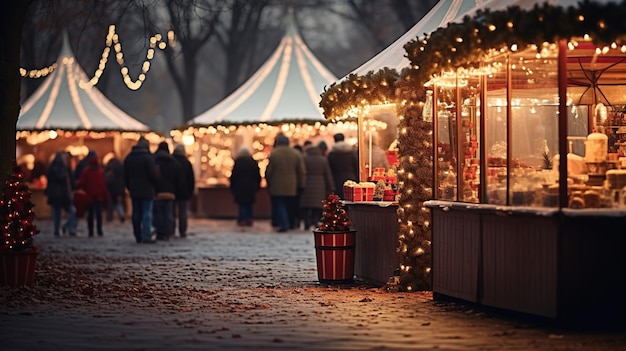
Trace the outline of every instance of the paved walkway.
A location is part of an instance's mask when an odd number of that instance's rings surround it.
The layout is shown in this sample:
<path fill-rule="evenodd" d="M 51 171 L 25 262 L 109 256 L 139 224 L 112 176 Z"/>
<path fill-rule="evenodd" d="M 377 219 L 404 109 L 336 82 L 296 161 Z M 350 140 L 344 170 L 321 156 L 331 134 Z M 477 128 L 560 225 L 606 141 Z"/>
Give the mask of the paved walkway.
<path fill-rule="evenodd" d="M 312 233 L 306 232 L 273 233 L 267 221 L 257 222 L 253 228 L 240 229 L 233 222 L 195 219 L 190 222 L 190 237 L 151 244 L 135 244 L 129 224 L 106 224 L 104 237 L 86 238 L 83 219 L 80 224 L 82 231 L 78 237 L 53 238 L 50 220 L 37 221 L 41 233 L 35 238 L 41 249 L 34 287 L 0 288 L 0 350 L 351 350 L 626 350 L 626 333 L 561 329 L 539 321 L 492 314 L 470 306 L 432 301 L 431 293 L 399 293 L 360 284 L 336 286 L 320 285 L 317 281 Z"/>

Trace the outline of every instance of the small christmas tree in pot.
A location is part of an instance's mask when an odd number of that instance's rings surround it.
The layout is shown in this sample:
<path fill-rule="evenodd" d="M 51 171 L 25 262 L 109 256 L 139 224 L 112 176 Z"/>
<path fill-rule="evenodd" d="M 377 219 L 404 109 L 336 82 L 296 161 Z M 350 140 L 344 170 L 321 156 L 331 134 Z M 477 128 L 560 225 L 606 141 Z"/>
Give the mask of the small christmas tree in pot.
<path fill-rule="evenodd" d="M 313 231 L 315 240 L 316 258 L 317 262 L 318 278 L 321 283 L 343 283 L 352 282 L 354 274 L 354 268 L 355 230 L 350 230 L 350 222 L 346 211 L 338 195 L 331 193 L 324 202 L 323 211 L 319 227 Z"/>
<path fill-rule="evenodd" d="M 35 215 L 33 209 L 34 205 L 31 200 L 31 193 L 24 179 L 24 175 L 20 167 L 14 165 L 12 174 L 7 177 L 4 185 L 3 192 L 0 196 L 0 233 L 2 242 L 0 244 L 0 286 L 8 286 L 29 285 L 33 283 L 36 259 L 38 250 L 33 241 L 33 236 L 39 232 L 33 222 Z"/>

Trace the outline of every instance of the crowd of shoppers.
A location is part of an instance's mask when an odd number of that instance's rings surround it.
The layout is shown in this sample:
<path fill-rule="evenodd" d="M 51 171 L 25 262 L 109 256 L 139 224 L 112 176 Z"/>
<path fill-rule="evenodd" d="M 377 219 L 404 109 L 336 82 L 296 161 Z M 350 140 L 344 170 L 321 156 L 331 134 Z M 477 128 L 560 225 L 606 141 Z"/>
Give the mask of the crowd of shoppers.
<path fill-rule="evenodd" d="M 171 154 L 167 142 L 160 143 L 155 153 L 151 153 L 149 143 L 142 135 L 123 160 L 107 154 L 108 161 L 103 165 L 99 156 L 93 149 L 71 169 L 71 154 L 59 151 L 46 169 L 47 184 L 45 190 L 47 201 L 51 208 L 54 225 L 54 235 L 68 234 L 76 237 L 79 225 L 78 220 L 86 214 L 86 228 L 88 237 L 105 235 L 103 225 L 103 215 L 106 215 L 106 221 L 111 222 L 116 214 L 120 222 L 124 223 L 126 219 L 126 194 L 130 196 L 132 230 L 136 243 L 155 243 L 159 240 L 167 240 L 175 235 L 177 219 L 179 236 L 186 237 L 188 224 L 188 207 L 195 190 L 195 177 L 192 165 L 185 154 L 184 146 L 178 145 Z M 64 211 L 67 219 L 61 224 Z"/>
<path fill-rule="evenodd" d="M 174 237 L 177 229 L 180 237 L 187 237 L 189 207 L 196 185 L 193 167 L 187 156 L 183 145 L 177 145 L 171 153 L 168 142 L 160 142 L 155 152 L 151 152 L 149 142 L 142 136 L 123 159 L 108 155 L 102 160 L 93 149 L 71 169 L 71 155 L 65 152 L 58 152 L 46 170 L 47 182 L 46 193 L 48 203 L 51 207 L 55 237 L 64 234 L 76 236 L 79 218 L 86 214 L 86 227 L 88 236 L 104 236 L 103 213 L 109 223 L 116 217 L 121 223 L 125 223 L 127 210 L 131 213 L 132 232 L 137 243 L 154 243 Z M 303 144 L 290 146 L 290 139 L 284 134 L 277 134 L 265 171 L 265 180 L 271 204 L 272 225 L 278 233 L 303 226 L 306 231 L 318 226 L 322 214 L 323 202 L 332 191 L 343 198 L 343 183 L 347 180 L 358 180 L 358 157 L 354 147 L 346 143 L 344 135 L 339 133 L 334 136 L 334 143 L 330 149 L 324 140 L 314 145 L 310 140 Z M 254 226 L 254 205 L 262 185 L 262 178 L 260 166 L 251 153 L 250 149 L 244 146 L 238 151 L 230 177 L 230 189 L 238 209 L 237 222 L 238 226 Z M 126 193 L 130 198 L 131 209 L 126 209 Z M 61 223 L 63 212 L 67 215 L 65 222 Z"/>

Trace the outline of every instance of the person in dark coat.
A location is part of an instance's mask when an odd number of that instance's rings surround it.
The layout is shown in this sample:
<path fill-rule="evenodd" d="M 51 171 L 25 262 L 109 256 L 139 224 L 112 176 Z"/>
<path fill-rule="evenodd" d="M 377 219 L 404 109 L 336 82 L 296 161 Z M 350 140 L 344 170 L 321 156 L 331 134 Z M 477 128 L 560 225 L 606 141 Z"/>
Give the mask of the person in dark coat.
<path fill-rule="evenodd" d="M 152 239 L 151 229 L 153 216 L 153 205 L 156 194 L 157 172 L 156 164 L 153 156 L 149 150 L 149 143 L 144 137 L 140 137 L 137 143 L 126 157 L 124 161 L 124 168 L 125 184 L 130 194 L 132 205 L 132 217 L 133 233 L 137 243 L 155 243 L 156 241 Z"/>
<path fill-rule="evenodd" d="M 322 215 L 323 203 L 329 193 L 333 192 L 335 188 L 331 170 L 327 160 L 318 146 L 310 145 L 305 150 L 304 162 L 307 173 L 306 182 L 303 191 L 301 195 L 299 204 L 302 218 L 304 222 L 304 229 L 308 230 L 317 225 Z"/>
<path fill-rule="evenodd" d="M 74 172 L 74 181 L 76 181 L 79 179 L 82 172 L 88 165 L 89 161 L 90 158 L 96 156 L 96 152 L 93 150 L 89 150 L 87 155 L 77 163 Z"/>
<path fill-rule="evenodd" d="M 335 142 L 327 156 L 328 161 L 332 172 L 335 186 L 335 193 L 343 199 L 343 183 L 347 180 L 359 181 L 359 167 L 358 156 L 353 147 L 345 142 L 345 138 L 342 133 L 338 133 L 333 136 Z"/>
<path fill-rule="evenodd" d="M 125 219 L 125 211 L 124 207 L 125 195 L 124 168 L 123 163 L 118 158 L 112 157 L 107 163 L 104 170 L 104 177 L 107 189 L 109 193 L 109 203 L 107 207 L 107 221 L 111 222 L 113 218 L 113 213 L 116 213 L 121 223 L 124 223 Z"/>
<path fill-rule="evenodd" d="M 69 236 L 75 236 L 77 224 L 75 214 L 75 209 L 72 202 L 72 192 L 74 188 L 74 180 L 69 162 L 69 156 L 66 152 L 60 151 L 55 154 L 54 158 L 49 166 L 46 173 L 47 181 L 47 186 L 44 193 L 47 197 L 47 202 L 51 207 L 54 229 L 54 236 L 60 237 L 60 228 L 64 233 L 69 232 Z M 61 229 L 61 213 L 63 209 L 67 215 L 67 219 Z"/>
<path fill-rule="evenodd" d="M 98 236 L 103 236 L 102 221 L 102 217 L 103 205 L 107 203 L 109 199 L 109 195 L 104 178 L 104 171 L 100 165 L 98 158 L 94 156 L 89 159 L 88 166 L 82 172 L 77 183 L 77 187 L 84 190 L 89 197 L 91 202 L 87 209 L 87 219 L 88 233 L 89 237 L 93 237 L 94 233 L 94 216 L 96 221 L 96 228 Z"/>
<path fill-rule="evenodd" d="M 153 222 L 155 227 L 157 240 L 168 240 L 174 235 L 174 207 L 176 192 L 180 179 L 181 168 L 179 164 L 170 153 L 167 142 L 161 142 L 154 156 L 157 168 L 156 196 L 154 206 Z"/>
<path fill-rule="evenodd" d="M 173 158 L 179 163 L 181 172 L 178 185 L 175 195 L 175 220 L 178 219 L 178 229 L 180 237 L 186 237 L 188 225 L 188 217 L 189 203 L 195 191 L 195 176 L 193 167 L 187 156 L 183 145 L 177 145 L 174 149 L 173 154 Z"/>
<path fill-rule="evenodd" d="M 247 147 L 242 147 L 239 151 L 234 163 L 234 166 L 230 178 L 230 189 L 233 195 L 234 199 L 238 206 L 238 215 L 237 224 L 240 226 L 252 226 L 254 217 L 253 210 L 253 206 L 256 198 L 256 194 L 260 187 L 261 178 L 260 171 L 257 161 L 253 159 L 252 155 Z"/>

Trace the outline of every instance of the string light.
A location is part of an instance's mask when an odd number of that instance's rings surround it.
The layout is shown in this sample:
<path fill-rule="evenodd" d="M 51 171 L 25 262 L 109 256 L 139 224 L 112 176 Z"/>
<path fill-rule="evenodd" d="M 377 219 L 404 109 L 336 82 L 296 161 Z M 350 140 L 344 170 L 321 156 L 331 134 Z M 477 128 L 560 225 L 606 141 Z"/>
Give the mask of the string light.
<path fill-rule="evenodd" d="M 122 50 L 122 45 L 116 32 L 115 25 L 110 25 L 108 33 L 105 41 L 106 45 L 102 52 L 98 67 L 91 78 L 86 82 L 79 82 L 80 87 L 84 89 L 94 86 L 98 83 L 107 65 L 111 52 L 111 47 L 115 52 L 115 57 L 117 62 L 121 67 L 120 72 L 127 87 L 132 90 L 138 90 L 146 79 L 146 76 L 151 67 L 151 61 L 154 57 L 156 48 L 164 51 L 168 45 L 175 48 L 175 36 L 172 30 L 167 31 L 167 42 L 165 42 L 162 35 L 158 33 L 149 38 L 149 47 L 146 53 L 146 58 L 141 66 L 141 73 L 139 73 L 137 79 L 133 80 L 129 72 L 129 68 L 125 65 L 124 54 Z M 31 78 L 43 78 L 50 74 L 57 68 L 57 64 L 55 63 L 45 68 L 28 70 L 24 68 L 19 69 L 21 76 Z"/>
<path fill-rule="evenodd" d="M 108 62 L 111 51 L 111 46 L 115 51 L 115 57 L 117 62 L 121 67 L 120 72 L 127 87 L 132 90 L 138 90 L 142 85 L 151 66 L 151 61 L 154 57 L 156 47 L 164 51 L 168 44 L 163 39 L 162 35 L 158 33 L 149 38 L 149 47 L 146 53 L 146 58 L 141 66 L 141 71 L 136 80 L 133 80 L 129 73 L 129 68 L 125 65 L 124 54 L 122 50 L 122 45 L 117 34 L 115 25 L 110 25 L 108 33 L 105 40 L 106 45 L 103 51 L 98 67 L 94 73 L 93 77 L 87 82 L 81 82 L 81 87 L 84 88 L 93 86 L 97 84 Z M 174 34 L 171 29 L 167 34 L 167 39 L 171 47 L 174 42 Z"/>

